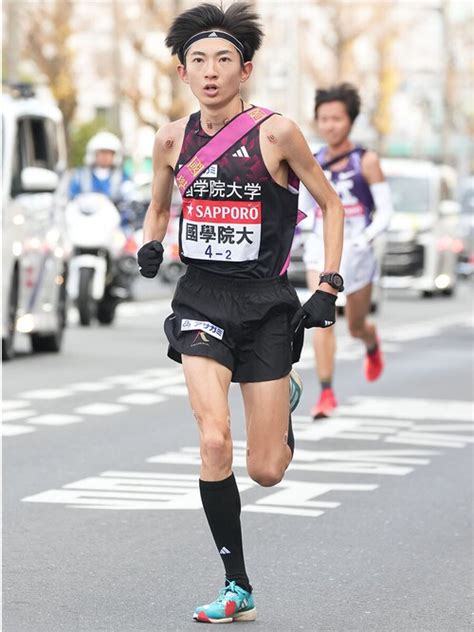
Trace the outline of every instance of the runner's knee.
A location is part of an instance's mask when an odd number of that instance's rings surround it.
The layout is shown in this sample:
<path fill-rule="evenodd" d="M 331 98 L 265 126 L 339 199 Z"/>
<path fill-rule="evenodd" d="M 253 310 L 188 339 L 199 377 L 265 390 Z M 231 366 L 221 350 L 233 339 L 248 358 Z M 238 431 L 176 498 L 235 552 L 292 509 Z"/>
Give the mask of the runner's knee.
<path fill-rule="evenodd" d="M 271 487 L 277 485 L 283 479 L 284 471 L 281 467 L 273 466 L 270 464 L 256 464 L 248 463 L 248 473 L 251 478 L 260 485 L 264 487 Z"/>
<path fill-rule="evenodd" d="M 357 338 L 361 338 L 364 336 L 365 332 L 365 322 L 363 321 L 359 321 L 357 322 L 348 324 L 349 328 L 349 332 L 352 337 Z"/>
<path fill-rule="evenodd" d="M 217 464 L 222 465 L 232 460 L 232 443 L 230 429 L 222 424 L 210 424 L 209 421 L 201 428 L 201 454 L 203 462 L 210 464 Z"/>

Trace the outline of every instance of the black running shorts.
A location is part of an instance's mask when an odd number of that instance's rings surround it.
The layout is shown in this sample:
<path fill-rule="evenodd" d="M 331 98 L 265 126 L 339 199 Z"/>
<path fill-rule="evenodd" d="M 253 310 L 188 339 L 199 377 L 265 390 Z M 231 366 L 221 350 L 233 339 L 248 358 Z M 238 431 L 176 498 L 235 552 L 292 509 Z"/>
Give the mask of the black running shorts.
<path fill-rule="evenodd" d="M 290 327 L 291 318 L 300 306 L 296 292 L 285 275 L 270 279 L 243 279 L 229 278 L 189 266 L 184 276 L 179 280 L 172 303 L 173 313 L 165 320 L 165 332 L 170 344 L 167 356 L 180 363 L 182 354 L 212 358 L 232 371 L 232 382 L 258 382 L 278 379 L 290 373 L 292 363 L 300 359 L 293 357 L 293 333 Z"/>

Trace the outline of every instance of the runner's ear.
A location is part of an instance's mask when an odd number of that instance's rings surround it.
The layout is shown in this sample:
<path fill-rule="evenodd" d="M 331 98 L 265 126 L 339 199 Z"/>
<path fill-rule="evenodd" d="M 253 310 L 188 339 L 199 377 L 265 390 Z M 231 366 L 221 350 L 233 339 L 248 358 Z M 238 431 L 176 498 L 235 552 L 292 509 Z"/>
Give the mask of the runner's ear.
<path fill-rule="evenodd" d="M 181 80 L 185 83 L 189 83 L 188 75 L 187 71 L 186 66 L 182 64 L 178 64 L 177 68 L 177 72 Z"/>
<path fill-rule="evenodd" d="M 245 62 L 242 67 L 241 72 L 241 83 L 243 83 L 247 81 L 250 77 L 253 70 L 253 66 L 252 62 Z"/>

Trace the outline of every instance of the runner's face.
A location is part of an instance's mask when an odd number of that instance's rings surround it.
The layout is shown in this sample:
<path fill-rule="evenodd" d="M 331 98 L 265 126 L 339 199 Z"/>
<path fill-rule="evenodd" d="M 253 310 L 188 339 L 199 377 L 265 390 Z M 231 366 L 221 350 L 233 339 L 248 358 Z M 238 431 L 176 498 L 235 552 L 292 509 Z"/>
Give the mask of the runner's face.
<path fill-rule="evenodd" d="M 223 39 L 217 38 L 215 39 L 203 39 L 196 42 L 192 45 L 186 56 L 186 66 L 178 65 L 178 72 L 182 80 L 190 85 L 192 91 L 201 104 L 208 106 L 223 105 L 232 99 L 239 93 L 241 84 L 249 78 L 252 68 L 251 62 L 246 62 L 242 67 L 240 54 L 231 43 Z"/>
<path fill-rule="evenodd" d="M 324 141 L 329 145 L 335 146 L 341 144 L 349 135 L 352 125 L 350 118 L 347 112 L 346 107 L 343 102 L 337 101 L 321 104 L 318 109 L 316 119 L 319 131 Z"/>

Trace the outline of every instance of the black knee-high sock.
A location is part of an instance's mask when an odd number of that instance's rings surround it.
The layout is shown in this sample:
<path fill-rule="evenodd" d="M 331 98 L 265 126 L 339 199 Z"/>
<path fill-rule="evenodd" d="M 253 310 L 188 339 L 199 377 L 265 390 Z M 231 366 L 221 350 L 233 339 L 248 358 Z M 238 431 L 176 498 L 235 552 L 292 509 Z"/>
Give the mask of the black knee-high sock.
<path fill-rule="evenodd" d="M 294 448 L 295 444 L 293 431 L 292 426 L 292 421 L 291 412 L 289 416 L 288 429 L 288 434 L 287 443 L 291 451 L 292 455 L 294 454 Z"/>
<path fill-rule="evenodd" d="M 221 481 L 213 482 L 199 480 L 200 492 L 203 506 L 215 543 L 223 561 L 227 580 L 234 581 L 247 591 L 252 591 L 245 567 L 243 551 L 241 525 L 240 519 L 241 507 L 240 497 L 234 475 Z"/>

